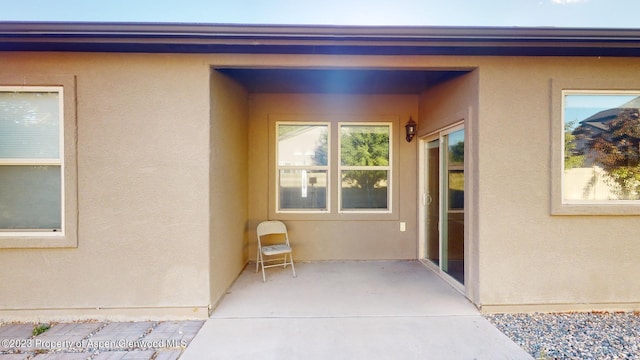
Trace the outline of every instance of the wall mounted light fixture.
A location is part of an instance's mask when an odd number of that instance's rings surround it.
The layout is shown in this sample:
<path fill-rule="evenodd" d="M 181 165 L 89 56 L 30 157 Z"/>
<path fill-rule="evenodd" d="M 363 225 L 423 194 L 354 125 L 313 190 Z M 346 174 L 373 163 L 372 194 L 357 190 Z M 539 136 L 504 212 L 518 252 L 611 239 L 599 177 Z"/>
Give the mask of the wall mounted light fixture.
<path fill-rule="evenodd" d="M 415 123 L 411 117 L 410 118 L 406 125 L 405 124 L 406 134 L 406 140 L 407 142 L 411 142 L 414 137 L 416 133 L 417 128 L 417 124 Z"/>

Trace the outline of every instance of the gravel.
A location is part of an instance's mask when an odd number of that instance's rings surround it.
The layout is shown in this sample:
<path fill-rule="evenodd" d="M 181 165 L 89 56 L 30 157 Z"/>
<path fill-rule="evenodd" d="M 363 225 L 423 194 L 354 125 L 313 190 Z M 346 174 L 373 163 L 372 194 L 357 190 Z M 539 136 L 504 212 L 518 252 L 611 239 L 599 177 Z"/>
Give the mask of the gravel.
<path fill-rule="evenodd" d="M 582 360 L 597 359 L 640 359 L 640 312 L 621 312 L 615 313 L 601 312 L 599 313 L 512 314 L 492 314 L 484 316 L 502 332 L 535 358 L 547 360 L 554 359 L 578 359 Z"/>

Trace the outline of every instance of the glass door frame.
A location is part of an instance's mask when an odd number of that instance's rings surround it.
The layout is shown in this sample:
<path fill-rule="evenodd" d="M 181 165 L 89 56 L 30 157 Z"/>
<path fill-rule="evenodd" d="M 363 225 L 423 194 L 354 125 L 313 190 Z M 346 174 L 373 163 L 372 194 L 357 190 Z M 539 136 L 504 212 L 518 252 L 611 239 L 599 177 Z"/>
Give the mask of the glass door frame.
<path fill-rule="evenodd" d="M 423 264 L 437 273 L 454 288 L 464 294 L 465 292 L 465 285 L 461 283 L 442 269 L 443 263 L 443 237 L 445 224 L 442 224 L 444 208 L 447 202 L 445 198 L 448 192 L 443 191 L 443 182 L 445 179 L 444 168 L 443 164 L 446 164 L 444 157 L 447 152 L 443 151 L 444 137 L 445 136 L 460 130 L 465 130 L 464 120 L 462 120 L 451 125 L 431 133 L 419 138 L 419 194 L 418 201 L 419 215 L 418 258 Z M 438 140 L 439 144 L 439 164 L 438 168 L 439 188 L 439 204 L 438 215 L 439 221 L 438 230 L 438 236 L 439 260 L 437 265 L 427 258 L 427 236 L 428 196 L 427 191 L 428 183 L 427 166 L 428 152 L 427 145 L 434 140 Z M 467 179 L 467 173 L 465 170 L 465 193 L 468 182 Z M 464 252 L 466 257 L 467 238 L 464 241 Z M 468 262 L 465 258 L 465 274 L 467 274 L 467 266 Z M 466 217 L 466 205 L 465 207 L 465 219 Z M 465 140 L 467 135 L 465 131 Z"/>

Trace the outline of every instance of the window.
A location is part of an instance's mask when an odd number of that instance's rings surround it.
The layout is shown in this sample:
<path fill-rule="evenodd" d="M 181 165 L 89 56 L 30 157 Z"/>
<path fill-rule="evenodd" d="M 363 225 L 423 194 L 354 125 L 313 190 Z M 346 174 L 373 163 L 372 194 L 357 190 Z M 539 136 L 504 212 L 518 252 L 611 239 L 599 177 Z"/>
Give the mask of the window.
<path fill-rule="evenodd" d="M 277 123 L 277 205 L 278 211 L 284 212 L 289 211 L 301 211 L 324 212 L 328 211 L 328 200 L 327 196 L 329 181 L 329 125 L 325 123 Z"/>
<path fill-rule="evenodd" d="M 350 124 L 340 124 L 340 164 L 339 168 L 340 180 L 340 211 L 363 210 L 389 210 L 389 187 L 391 172 L 390 152 L 391 124 Z"/>
<path fill-rule="evenodd" d="M 61 233 L 64 229 L 64 203 L 63 199 L 64 149 L 63 92 L 61 87 L 0 87 L 0 184 L 0 231 L 7 233 Z"/>
<path fill-rule="evenodd" d="M 275 161 L 275 212 L 293 214 L 323 214 L 322 219 L 340 219 L 346 213 L 353 214 L 348 216 L 366 216 L 370 219 L 372 213 L 389 216 L 393 213 L 392 206 L 391 178 L 393 173 L 392 162 L 392 122 L 336 122 L 334 127 L 328 122 L 275 121 L 276 138 Z"/>
<path fill-rule="evenodd" d="M 562 204 L 640 204 L 640 92 L 620 91 L 581 91 L 563 91 L 563 122 Z"/>

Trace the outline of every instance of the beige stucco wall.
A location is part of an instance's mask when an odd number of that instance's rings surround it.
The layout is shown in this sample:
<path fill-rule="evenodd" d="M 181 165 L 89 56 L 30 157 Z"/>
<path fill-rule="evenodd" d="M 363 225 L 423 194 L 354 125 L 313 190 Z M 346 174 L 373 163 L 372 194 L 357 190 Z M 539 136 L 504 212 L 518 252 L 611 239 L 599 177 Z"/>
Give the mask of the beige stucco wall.
<path fill-rule="evenodd" d="M 209 195 L 209 68 L 206 63 L 178 55 L 2 53 L 0 57 L 0 73 L 31 75 L 70 75 L 76 77 L 77 117 L 77 187 L 68 187 L 66 191 L 78 191 L 78 248 L 36 249 L 0 249 L 0 319 L 147 318 L 206 318 L 209 301 Z"/>
<path fill-rule="evenodd" d="M 558 89 L 640 89 L 640 81 L 636 75 L 640 67 L 635 59 L 587 58 L 448 58 L 448 65 L 478 67 L 473 72 L 428 90 L 422 94 L 420 110 L 420 134 L 426 134 L 449 124 L 466 113 L 465 127 L 467 139 L 466 168 L 467 178 L 465 232 L 471 280 L 467 282 L 466 295 L 486 311 L 542 311 L 640 309 L 640 286 L 635 279 L 640 270 L 640 246 L 636 234 L 640 221 L 638 216 L 611 216 L 612 210 L 603 211 L 599 216 L 590 208 L 591 215 L 552 216 L 552 188 L 558 181 L 559 171 L 552 171 L 552 147 L 559 150 L 561 141 L 558 130 L 561 110 Z"/>
<path fill-rule="evenodd" d="M 404 125 L 411 115 L 416 120 L 418 113 L 418 95 L 350 95 L 340 94 L 332 95 L 310 94 L 252 94 L 250 104 L 249 200 L 250 257 L 255 260 L 255 228 L 258 222 L 269 219 L 283 220 L 288 226 L 296 260 L 383 259 L 416 259 L 416 186 L 417 182 L 416 163 L 416 142 L 408 143 L 404 140 Z M 317 215 L 285 214 L 275 212 L 273 174 L 275 170 L 274 160 L 275 124 L 276 120 L 327 121 L 336 129 L 340 121 L 393 121 L 393 147 L 395 168 L 393 184 L 393 213 L 372 215 L 338 214 L 335 209 L 336 199 L 334 190 L 334 211 L 330 214 Z M 407 232 L 400 232 L 400 222 L 406 222 Z M 337 151 L 331 155 L 336 159 Z"/>
<path fill-rule="evenodd" d="M 297 260 L 374 259 L 416 259 L 418 238 L 417 141 L 404 142 L 403 127 L 410 115 L 418 122 L 423 135 L 466 115 L 467 153 L 467 259 L 472 262 L 467 295 L 486 311 L 640 308 L 640 285 L 635 278 L 640 271 L 640 244 L 637 240 L 638 216 L 552 216 L 552 121 L 558 117 L 552 87 L 589 86 L 593 88 L 640 88 L 640 63 L 634 59 L 588 58 L 438 57 L 294 56 L 40 53 L 1 53 L 0 73 L 76 76 L 77 117 L 78 248 L 36 249 L 0 249 L 0 319 L 73 318 L 207 317 L 207 306 L 216 302 L 247 260 L 255 257 L 255 225 L 263 219 L 282 217 L 289 224 Z M 269 199 L 273 152 L 270 127 L 276 116 L 329 116 L 328 120 L 395 117 L 394 130 L 398 170 L 394 212 L 385 218 L 336 216 L 323 219 L 305 219 L 274 214 Z M 421 69 L 476 69 L 467 74 L 416 95 L 294 95 L 248 94 L 239 85 L 210 71 L 211 66 L 384 68 Z M 399 222 L 407 222 L 407 232 L 400 232 Z"/>
<path fill-rule="evenodd" d="M 637 260 L 640 252 L 637 230 L 640 226 L 640 216 L 565 216 L 551 215 L 552 162 L 551 141 L 557 141 L 556 150 L 561 139 L 552 129 L 552 121 L 560 121 L 560 107 L 552 107 L 552 84 L 569 89 L 585 86 L 595 89 L 640 89 L 640 63 L 634 59 L 580 58 L 491 58 L 483 61 L 480 70 L 480 106 L 477 130 L 478 144 L 478 190 L 480 299 L 486 311 L 525 310 L 614 309 L 639 309 L 640 285 L 637 280 L 640 264 Z"/>
<path fill-rule="evenodd" d="M 478 221 L 478 194 L 477 187 L 479 178 L 477 165 L 478 151 L 477 146 L 478 142 L 476 129 L 478 120 L 477 112 L 479 99 L 479 71 L 475 69 L 426 90 L 420 95 L 420 118 L 418 136 L 429 142 L 440 131 L 460 122 L 464 125 L 465 133 L 465 171 L 466 175 L 465 184 L 466 189 L 465 194 L 464 232 L 465 246 L 464 252 L 465 266 L 465 295 L 475 303 L 480 304 L 479 291 L 480 287 L 479 278 L 479 239 L 477 231 Z M 423 237 L 418 237 L 418 241 L 425 241 Z"/>
<path fill-rule="evenodd" d="M 243 268 L 247 261 L 248 153 L 248 137 L 247 133 L 248 121 L 248 96 L 246 90 L 234 81 L 214 70 L 211 75 L 211 156 L 210 175 L 211 181 L 210 204 L 210 232 L 211 236 L 210 253 L 210 269 L 211 277 L 210 294 L 212 305 L 216 304 Z"/>

